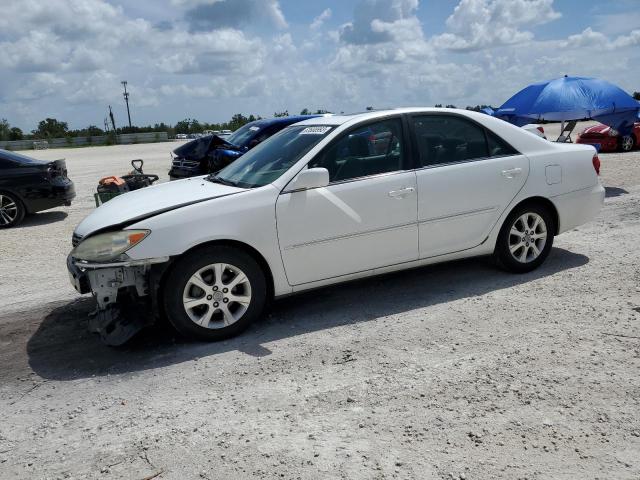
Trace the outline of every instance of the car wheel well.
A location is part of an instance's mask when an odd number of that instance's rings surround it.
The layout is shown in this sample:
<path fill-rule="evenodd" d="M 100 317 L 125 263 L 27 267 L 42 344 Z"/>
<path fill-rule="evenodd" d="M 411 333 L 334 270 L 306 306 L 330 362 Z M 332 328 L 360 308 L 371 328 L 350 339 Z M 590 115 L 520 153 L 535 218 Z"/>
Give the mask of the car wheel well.
<path fill-rule="evenodd" d="M 4 189 L 0 189 L 0 194 L 6 194 L 11 195 L 16 198 L 16 199 L 22 206 L 26 214 L 27 213 L 31 213 L 22 197 L 16 192 L 12 190 Z"/>
<path fill-rule="evenodd" d="M 267 281 L 268 293 L 268 298 L 272 298 L 274 294 L 274 282 L 271 270 L 265 258 L 256 249 L 245 243 L 233 240 L 215 240 L 197 245 L 182 253 L 180 256 L 173 259 L 171 263 L 174 264 L 176 260 L 182 256 L 189 254 L 200 249 L 213 247 L 216 246 L 226 246 L 235 248 L 243 251 L 252 257 L 257 262 L 264 273 Z"/>
<path fill-rule="evenodd" d="M 13 196 L 17 198 L 17 200 L 21 202 L 22 205 L 26 207 L 25 204 L 25 203 L 21 196 L 14 191 L 6 189 L 0 189 L 0 194 L 8 194 Z"/>
<path fill-rule="evenodd" d="M 554 235 L 557 235 L 560 229 L 559 217 L 558 212 L 555 206 L 548 198 L 542 197 L 530 197 L 523 200 L 513 207 L 509 213 L 510 214 L 515 210 L 525 205 L 539 205 L 545 207 L 552 214 L 555 225 L 555 230 Z"/>

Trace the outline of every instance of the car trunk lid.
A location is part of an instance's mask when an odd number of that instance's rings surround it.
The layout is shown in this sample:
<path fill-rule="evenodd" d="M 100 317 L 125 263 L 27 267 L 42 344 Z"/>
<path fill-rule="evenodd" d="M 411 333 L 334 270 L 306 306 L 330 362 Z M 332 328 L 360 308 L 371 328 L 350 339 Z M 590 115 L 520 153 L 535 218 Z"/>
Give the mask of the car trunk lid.
<path fill-rule="evenodd" d="M 602 124 L 598 124 L 600 125 L 595 125 L 587 128 L 582 132 L 580 136 L 586 138 L 591 138 L 589 137 L 598 138 L 608 135 L 612 127 Z"/>

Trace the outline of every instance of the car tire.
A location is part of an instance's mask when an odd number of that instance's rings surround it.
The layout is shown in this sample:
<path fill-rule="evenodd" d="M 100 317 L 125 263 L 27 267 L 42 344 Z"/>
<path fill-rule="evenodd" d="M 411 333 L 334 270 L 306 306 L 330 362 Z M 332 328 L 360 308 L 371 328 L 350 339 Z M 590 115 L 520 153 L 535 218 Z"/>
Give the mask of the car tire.
<path fill-rule="evenodd" d="M 196 250 L 177 260 L 174 267 L 170 270 L 164 283 L 163 296 L 165 311 L 169 321 L 180 333 L 189 338 L 207 341 L 221 340 L 235 336 L 245 329 L 260 316 L 265 307 L 268 293 L 266 277 L 264 271 L 253 257 L 240 249 L 228 246 L 213 246 Z"/>
<path fill-rule="evenodd" d="M 498 266 L 507 271 L 515 273 L 524 273 L 534 270 L 544 262 L 551 250 L 556 229 L 555 220 L 549 209 L 542 205 L 534 203 L 518 206 L 506 219 L 500 231 L 494 253 L 494 258 Z"/>
<path fill-rule="evenodd" d="M 622 152 L 628 152 L 634 149 L 635 145 L 635 139 L 634 135 L 624 135 L 626 136 L 619 137 L 619 150 Z"/>
<path fill-rule="evenodd" d="M 6 192 L 0 192 L 0 228 L 8 228 L 16 226 L 25 218 L 26 210 L 21 200 L 16 195 Z"/>

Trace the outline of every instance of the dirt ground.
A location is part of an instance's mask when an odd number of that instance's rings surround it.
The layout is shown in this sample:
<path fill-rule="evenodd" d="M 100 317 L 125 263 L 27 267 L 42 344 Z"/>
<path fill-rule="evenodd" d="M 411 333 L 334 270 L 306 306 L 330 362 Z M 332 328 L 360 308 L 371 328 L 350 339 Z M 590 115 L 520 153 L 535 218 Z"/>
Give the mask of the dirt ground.
<path fill-rule="evenodd" d="M 640 292 L 640 152 L 602 155 L 602 183 L 608 188 L 605 205 L 597 220 L 558 237 L 549 259 L 538 271 L 518 276 L 503 273 L 481 258 L 439 265 L 328 288 L 277 302 L 269 315 L 235 340 L 212 344 L 190 343 L 177 339 L 168 327 L 151 329 L 126 348 L 110 349 L 86 332 L 86 315 L 93 307 L 92 299 L 78 296 L 68 283 L 65 264 L 73 228 L 93 207 L 92 194 L 98 177 L 126 172 L 131 158 L 144 158 L 146 172 L 166 175 L 172 143 L 31 152 L 36 158 L 65 158 L 79 195 L 72 206 L 32 216 L 19 228 L 0 232 L 0 479 L 44 478 L 157 479 L 285 478 L 556 479 L 640 479 Z"/>

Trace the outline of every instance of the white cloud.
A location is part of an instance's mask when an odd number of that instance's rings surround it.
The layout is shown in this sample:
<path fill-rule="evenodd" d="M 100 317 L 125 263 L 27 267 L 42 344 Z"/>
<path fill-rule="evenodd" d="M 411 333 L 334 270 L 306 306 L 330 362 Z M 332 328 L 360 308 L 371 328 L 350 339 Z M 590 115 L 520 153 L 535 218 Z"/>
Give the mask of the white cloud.
<path fill-rule="evenodd" d="M 265 22 L 271 26 L 281 29 L 287 28 L 288 25 L 278 0 L 171 0 L 174 5 L 187 8 L 186 17 L 192 31 L 209 31 L 221 28 L 235 28 L 255 22 Z"/>
<path fill-rule="evenodd" d="M 155 0 L 140 0 L 133 16 L 130 9 L 113 6 L 118 0 L 4 0 L 0 28 L 0 109 L 11 122 L 29 131 L 44 115 L 55 116 L 75 127 L 101 123 L 107 105 L 111 104 L 119 119 L 126 115 L 120 81 L 128 79 L 134 123 L 172 122 L 188 117 L 209 121 L 226 119 L 238 112 L 266 115 L 286 109 L 293 113 L 305 107 L 350 112 L 372 105 L 376 107 L 451 103 L 461 106 L 489 103 L 498 105 L 527 84 L 568 74 L 602 77 L 630 90 L 639 89 L 634 80 L 640 76 L 640 29 L 607 31 L 594 24 L 580 32 L 573 30 L 544 41 L 536 38 L 534 27 L 559 17 L 551 0 L 460 0 L 446 22 L 446 31 L 438 36 L 424 30 L 419 0 L 361 0 L 354 4 L 352 20 L 333 31 L 327 31 L 326 22 L 338 13 L 327 9 L 316 17 L 299 20 L 291 30 L 277 0 L 172 0 L 164 5 L 169 13 L 149 19 L 134 18 L 147 10 L 139 5 L 156 5 Z M 239 18 L 232 5 L 252 5 L 255 14 Z M 195 11 L 207 13 L 195 25 L 193 17 Z M 226 9 L 223 16 L 210 17 L 222 7 Z"/>
<path fill-rule="evenodd" d="M 343 25 L 340 30 L 340 39 L 347 44 L 363 45 L 387 42 L 393 39 L 392 32 L 402 28 L 402 22 L 409 19 L 416 19 L 415 12 L 418 7 L 418 0 L 362 0 L 355 6 L 354 21 Z M 377 22 L 377 28 L 372 24 Z"/>
<path fill-rule="evenodd" d="M 200 33 L 174 32 L 170 35 L 157 35 L 151 47 L 157 52 L 157 65 L 163 72 L 192 74 L 203 73 L 216 75 L 247 74 L 254 72 L 261 67 L 263 63 L 264 49 L 258 40 L 249 40 L 240 30 L 222 29 L 214 32 Z"/>
<path fill-rule="evenodd" d="M 453 14 L 447 19 L 446 24 L 449 31 L 439 36 L 434 39 L 435 45 L 440 48 L 464 51 L 475 50 L 503 45 L 510 45 L 533 40 L 533 34 L 529 31 L 520 31 L 521 27 L 528 28 L 555 20 L 562 15 L 553 9 L 553 0 L 461 0 L 454 10 Z"/>
<path fill-rule="evenodd" d="M 332 14 L 332 10 L 330 8 L 326 8 L 321 14 L 316 17 L 310 25 L 311 30 L 316 30 L 320 28 L 324 23 L 327 20 L 331 18 Z"/>
<path fill-rule="evenodd" d="M 576 48 L 588 47 L 605 51 L 621 49 L 640 45 L 640 29 L 636 29 L 625 35 L 621 35 L 614 39 L 611 39 L 601 32 L 595 31 L 590 27 L 588 27 L 579 34 L 570 35 L 563 43 L 563 47 Z"/>

